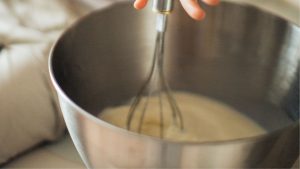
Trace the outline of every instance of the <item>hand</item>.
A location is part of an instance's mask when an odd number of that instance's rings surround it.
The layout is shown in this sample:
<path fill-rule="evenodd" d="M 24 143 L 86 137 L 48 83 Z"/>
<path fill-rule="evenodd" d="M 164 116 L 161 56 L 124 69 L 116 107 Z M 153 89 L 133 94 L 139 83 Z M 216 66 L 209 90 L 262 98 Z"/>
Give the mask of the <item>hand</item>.
<path fill-rule="evenodd" d="M 181 3 L 186 12 L 194 19 L 197 20 L 201 20 L 205 18 L 205 13 L 203 9 L 200 6 L 198 2 L 198 0 L 180 0 Z M 141 9 L 145 7 L 148 1 L 149 0 L 135 0 L 134 7 L 137 9 Z M 219 0 L 201 0 L 204 2 L 209 5 L 214 6 L 212 5 L 217 5 L 219 2 Z"/>

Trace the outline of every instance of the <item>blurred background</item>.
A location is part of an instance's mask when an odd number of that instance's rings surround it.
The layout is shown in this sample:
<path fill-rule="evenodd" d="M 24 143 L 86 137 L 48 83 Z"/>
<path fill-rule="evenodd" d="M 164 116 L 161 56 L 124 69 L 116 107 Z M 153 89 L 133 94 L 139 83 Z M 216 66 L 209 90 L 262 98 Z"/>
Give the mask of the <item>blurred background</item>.
<path fill-rule="evenodd" d="M 52 45 L 65 29 L 79 18 L 94 10 L 100 10 L 123 0 L 53 0 L 49 1 L 35 0 L 1 0 L 0 3 L 0 111 L 0 167 L 7 168 L 84 168 L 84 167 L 68 135 L 58 106 L 57 105 L 56 97 L 50 84 L 47 65 L 49 53 Z M 300 0 L 226 0 L 229 1 L 235 1 L 239 3 L 248 3 L 276 14 L 300 25 Z"/>

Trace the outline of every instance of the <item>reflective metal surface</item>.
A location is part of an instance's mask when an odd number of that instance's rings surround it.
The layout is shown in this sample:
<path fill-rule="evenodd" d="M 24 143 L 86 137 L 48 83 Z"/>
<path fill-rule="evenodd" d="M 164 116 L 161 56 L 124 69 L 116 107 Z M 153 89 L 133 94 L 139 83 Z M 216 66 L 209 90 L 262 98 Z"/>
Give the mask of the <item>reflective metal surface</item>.
<path fill-rule="evenodd" d="M 169 13 L 173 10 L 173 6 L 174 0 L 153 0 L 153 5 L 152 7 L 153 11 L 161 13 Z"/>
<path fill-rule="evenodd" d="M 95 12 L 84 18 L 65 33 L 56 44 L 52 52 L 49 65 L 53 83 L 57 91 L 62 111 L 69 131 L 78 151 L 88 168 L 112 167 L 119 168 L 224 168 L 282 168 L 291 167 L 299 154 L 299 76 L 300 42 L 300 28 L 277 17 L 249 6 L 242 6 L 230 3 L 222 3 L 219 7 L 207 9 L 207 19 L 202 22 L 196 22 L 189 18 L 178 5 L 170 17 L 168 29 L 166 36 L 166 56 L 165 67 L 167 78 L 172 88 L 196 93 L 216 99 L 230 105 L 254 120 L 268 130 L 268 134 L 255 137 L 228 141 L 200 143 L 175 143 L 133 133 L 124 129 L 120 129 L 98 119 L 94 116 L 107 107 L 120 105 L 134 96 L 146 77 L 151 64 L 155 37 L 155 16 L 151 10 L 137 12 L 132 9 L 131 3 L 122 3 L 103 11 Z"/>

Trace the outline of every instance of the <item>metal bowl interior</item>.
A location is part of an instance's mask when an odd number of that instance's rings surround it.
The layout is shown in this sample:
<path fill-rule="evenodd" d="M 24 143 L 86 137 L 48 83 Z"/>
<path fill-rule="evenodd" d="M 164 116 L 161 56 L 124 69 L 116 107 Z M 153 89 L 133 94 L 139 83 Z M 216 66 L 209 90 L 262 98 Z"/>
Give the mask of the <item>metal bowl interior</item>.
<path fill-rule="evenodd" d="M 282 131 L 296 125 L 299 129 L 299 88 L 300 28 L 278 17 L 250 6 L 239 5 L 231 3 L 222 3 L 218 7 L 206 9 L 208 17 L 202 22 L 196 22 L 189 18 L 181 8 L 177 5 L 169 20 L 165 49 L 166 59 L 165 73 L 172 89 L 204 95 L 218 100 L 231 106 L 255 121 L 268 131 L 271 139 L 271 134 L 277 131 Z M 58 93 L 60 101 L 69 130 L 73 130 L 71 134 L 77 148 L 89 166 L 97 167 L 93 154 L 88 152 L 87 143 L 91 140 L 82 132 L 89 133 L 87 129 L 102 133 L 99 139 L 105 140 L 105 133 L 133 140 L 154 141 L 155 145 L 160 144 L 160 140 L 133 134 L 123 129 L 117 129 L 88 115 L 96 116 L 105 108 L 123 104 L 136 95 L 138 90 L 145 79 L 149 70 L 154 47 L 155 33 L 155 16 L 150 9 L 139 12 L 133 10 L 130 3 L 121 3 L 102 11 L 95 12 L 82 19 L 72 27 L 62 36 L 53 49 L 50 61 L 50 72 Z M 263 153 L 257 157 L 246 156 L 241 162 L 230 163 L 224 166 L 263 166 L 258 162 Z M 132 165 L 128 162 L 126 166 L 142 167 L 147 166 L 153 167 L 187 166 L 183 164 L 151 162 L 144 165 Z M 177 147 L 182 145 L 180 143 L 162 142 Z M 95 146 L 103 151 L 103 147 L 92 141 Z M 266 153 L 272 148 L 270 147 L 262 152 Z M 201 167 L 194 162 L 192 166 Z M 255 142 L 255 138 L 248 139 Z M 119 162 L 119 167 L 124 163 Z M 260 149 L 263 144 L 259 144 Z"/>

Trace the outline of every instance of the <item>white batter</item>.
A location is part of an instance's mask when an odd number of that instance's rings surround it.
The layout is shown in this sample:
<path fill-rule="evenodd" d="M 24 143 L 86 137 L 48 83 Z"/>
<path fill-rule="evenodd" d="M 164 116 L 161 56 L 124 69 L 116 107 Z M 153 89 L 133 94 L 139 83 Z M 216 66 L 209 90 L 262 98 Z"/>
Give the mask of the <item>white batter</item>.
<path fill-rule="evenodd" d="M 191 141 L 195 142 L 227 140 L 253 136 L 262 134 L 266 131 L 253 121 L 231 108 L 224 104 L 208 98 L 188 93 L 178 92 L 173 93 L 182 112 L 184 124 L 184 131 L 181 131 L 179 127 L 173 123 L 170 107 L 166 99 L 164 94 L 163 97 L 164 135 L 164 139 L 176 141 Z M 149 97 L 149 102 L 142 129 L 142 133 L 148 135 L 158 137 L 160 136 L 160 124 L 159 101 L 158 97 Z M 103 120 L 120 127 L 126 128 L 127 115 L 130 107 L 130 105 L 123 106 L 106 109 L 98 116 Z M 146 99 L 143 98 L 134 116 L 132 123 L 132 130 L 137 132 L 137 128 L 143 106 Z"/>

